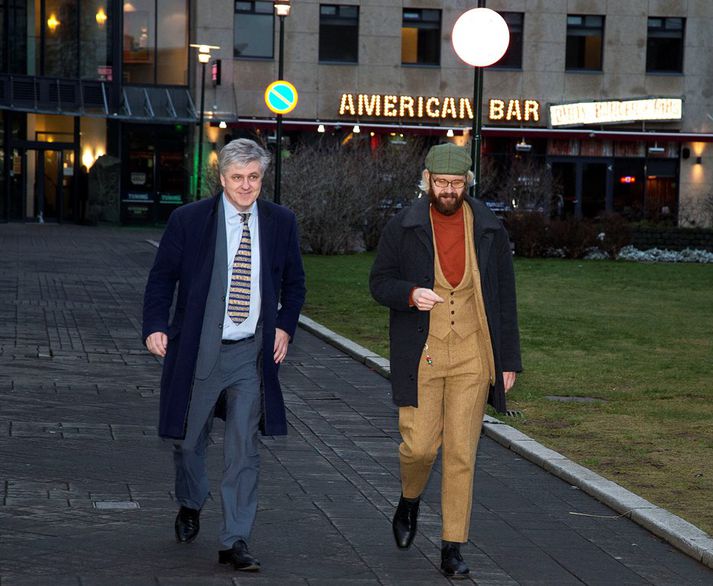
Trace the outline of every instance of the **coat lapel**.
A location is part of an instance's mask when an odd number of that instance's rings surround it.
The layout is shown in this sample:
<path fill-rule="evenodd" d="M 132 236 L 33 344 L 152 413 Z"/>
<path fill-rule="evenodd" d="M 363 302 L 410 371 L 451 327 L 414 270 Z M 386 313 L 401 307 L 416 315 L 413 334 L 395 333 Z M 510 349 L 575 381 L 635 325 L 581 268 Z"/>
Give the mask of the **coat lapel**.
<path fill-rule="evenodd" d="M 268 271 L 271 266 L 270 262 L 273 256 L 275 236 L 274 218 L 269 205 L 261 199 L 257 200 L 259 228 L 259 243 L 261 259 L 261 280 L 263 280 Z"/>
<path fill-rule="evenodd" d="M 494 237 L 495 230 L 499 228 L 499 221 L 495 217 L 494 221 L 498 223 L 494 224 L 490 214 L 484 214 L 480 208 L 483 204 L 466 195 L 466 200 L 473 212 L 474 222 L 474 232 L 477 258 L 479 270 L 481 275 L 485 273 L 492 244 Z"/>
<path fill-rule="evenodd" d="M 402 221 L 403 228 L 413 228 L 419 239 L 426 248 L 431 258 L 434 258 L 433 237 L 429 213 L 429 202 L 427 196 L 422 196 L 408 209 Z"/>

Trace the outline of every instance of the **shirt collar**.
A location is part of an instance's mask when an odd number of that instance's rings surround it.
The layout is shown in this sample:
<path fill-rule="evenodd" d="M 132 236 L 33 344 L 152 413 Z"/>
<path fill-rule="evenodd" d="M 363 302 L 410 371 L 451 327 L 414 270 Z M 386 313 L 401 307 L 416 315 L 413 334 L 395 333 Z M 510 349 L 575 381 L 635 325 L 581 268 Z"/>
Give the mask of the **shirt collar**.
<path fill-rule="evenodd" d="M 224 192 L 222 193 L 224 211 L 226 220 L 231 224 L 236 223 L 240 223 L 240 212 L 235 207 L 227 198 Z M 257 209 L 257 199 L 246 212 L 251 214 L 250 219 L 256 213 Z"/>

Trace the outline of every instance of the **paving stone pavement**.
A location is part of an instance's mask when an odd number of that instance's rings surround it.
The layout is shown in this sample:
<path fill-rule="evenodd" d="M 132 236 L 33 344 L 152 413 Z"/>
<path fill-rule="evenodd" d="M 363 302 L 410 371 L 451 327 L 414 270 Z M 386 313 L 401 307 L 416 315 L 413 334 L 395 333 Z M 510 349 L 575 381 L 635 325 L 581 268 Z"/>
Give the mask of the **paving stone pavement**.
<path fill-rule="evenodd" d="M 161 236 L 158 230 L 121 228 L 0 224 L 0 586 L 50 584 L 96 585 L 351 584 L 447 584 L 439 572 L 439 465 L 424 496 L 418 537 L 410 551 L 398 551 L 392 541 L 390 519 L 398 498 L 397 416 L 390 400 L 388 382 L 373 371 L 306 332 L 300 330 L 281 373 L 290 423 L 289 437 L 263 438 L 259 513 L 251 547 L 264 566 L 259 575 L 237 575 L 217 563 L 220 503 L 212 498 L 203 510 L 201 535 L 192 545 L 176 545 L 173 535 L 172 465 L 169 447 L 156 436 L 160 363 L 145 351 L 139 338 L 143 287 L 155 250 L 147 241 Z M 578 490 L 485 437 L 479 451 L 470 543 L 463 548 L 475 583 L 482 585 L 680 585 L 713 584 L 713 572 Z M 221 474 L 221 426 L 218 422 L 209 454 L 209 472 L 214 488 Z"/>

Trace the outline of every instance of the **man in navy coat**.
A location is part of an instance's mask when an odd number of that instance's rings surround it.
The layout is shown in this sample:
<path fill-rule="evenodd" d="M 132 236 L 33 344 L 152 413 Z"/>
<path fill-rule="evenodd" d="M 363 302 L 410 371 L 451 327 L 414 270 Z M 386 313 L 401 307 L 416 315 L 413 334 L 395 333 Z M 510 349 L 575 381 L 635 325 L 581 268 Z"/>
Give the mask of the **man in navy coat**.
<path fill-rule="evenodd" d="M 208 496 L 209 487 L 205 467 L 205 453 L 214 416 L 225 417 L 224 472 L 221 487 L 223 517 L 219 563 L 230 564 L 237 570 L 256 571 L 261 566 L 247 548 L 257 509 L 257 488 L 259 464 L 257 431 L 267 435 L 286 435 L 287 428 L 284 404 L 277 375 L 279 364 L 284 360 L 305 298 L 305 284 L 295 216 L 291 211 L 259 198 L 271 155 L 252 140 L 241 139 L 230 142 L 220 151 L 219 168 L 223 191 L 215 197 L 191 203 L 175 210 L 170 217 L 147 282 L 144 301 L 143 336 L 149 352 L 164 358 L 161 385 L 159 435 L 174 441 L 175 491 L 180 507 L 174 526 L 178 543 L 190 543 L 198 535 L 200 511 Z M 177 283 L 178 287 L 172 318 L 170 312 Z"/>

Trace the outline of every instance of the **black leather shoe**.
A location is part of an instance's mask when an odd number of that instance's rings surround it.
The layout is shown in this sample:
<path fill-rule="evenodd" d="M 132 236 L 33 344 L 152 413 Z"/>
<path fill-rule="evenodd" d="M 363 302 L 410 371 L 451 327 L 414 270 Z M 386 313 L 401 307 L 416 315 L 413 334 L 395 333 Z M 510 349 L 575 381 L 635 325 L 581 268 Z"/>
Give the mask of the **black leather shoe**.
<path fill-rule="evenodd" d="M 460 545 L 457 543 L 448 543 L 442 547 L 441 554 L 441 572 L 448 577 L 455 579 L 461 579 L 466 577 L 469 573 L 469 569 L 460 552 Z"/>
<path fill-rule="evenodd" d="M 219 564 L 232 564 L 235 570 L 244 571 L 260 571 L 260 562 L 249 553 L 247 543 L 242 540 L 238 540 L 233 545 L 231 549 L 219 551 Z"/>
<path fill-rule="evenodd" d="M 182 506 L 177 515 L 175 523 L 175 529 L 176 539 L 178 543 L 189 543 L 196 539 L 199 532 L 200 526 L 199 520 L 200 510 L 197 510 Z"/>
<path fill-rule="evenodd" d="M 393 531 L 396 543 L 399 548 L 404 549 L 408 548 L 411 544 L 416 534 L 417 528 L 417 522 L 420 500 L 410 502 L 401 495 L 392 523 Z"/>

